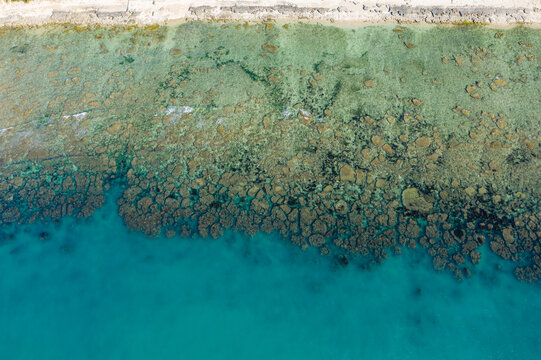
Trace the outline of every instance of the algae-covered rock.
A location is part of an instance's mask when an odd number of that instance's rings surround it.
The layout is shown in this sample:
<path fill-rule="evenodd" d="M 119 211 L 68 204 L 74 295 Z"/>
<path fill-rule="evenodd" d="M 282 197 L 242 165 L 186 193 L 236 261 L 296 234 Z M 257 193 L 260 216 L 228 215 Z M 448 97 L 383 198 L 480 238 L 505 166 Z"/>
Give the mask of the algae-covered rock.
<path fill-rule="evenodd" d="M 404 206 L 409 210 L 425 213 L 429 212 L 433 207 L 432 203 L 426 200 L 424 196 L 415 188 L 411 187 L 403 191 L 402 196 L 402 201 Z"/>
<path fill-rule="evenodd" d="M 352 167 L 348 165 L 344 165 L 340 170 L 340 177 L 341 181 L 346 182 L 354 182 L 355 180 L 355 172 Z"/>

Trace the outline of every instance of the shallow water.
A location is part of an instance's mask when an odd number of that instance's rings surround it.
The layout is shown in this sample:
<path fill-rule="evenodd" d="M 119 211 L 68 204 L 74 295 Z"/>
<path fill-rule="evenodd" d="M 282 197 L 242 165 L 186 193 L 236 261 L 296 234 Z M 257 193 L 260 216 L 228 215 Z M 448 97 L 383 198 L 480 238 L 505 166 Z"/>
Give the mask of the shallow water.
<path fill-rule="evenodd" d="M 275 231 L 303 248 L 318 247 L 322 254 L 351 252 L 379 262 L 406 247 L 423 246 L 433 258 L 434 267 L 451 270 L 458 278 L 469 275 L 480 259 L 483 243 L 505 260 L 515 261 L 517 278 L 534 283 L 541 278 L 541 216 L 539 212 L 541 152 L 540 30 L 520 27 L 504 30 L 464 26 L 373 26 L 350 29 L 302 24 L 223 24 L 194 22 L 172 27 L 133 27 L 91 28 L 56 26 L 27 29 L 3 29 L 0 34 L 0 221 L 4 223 L 28 223 L 67 215 L 88 216 L 103 204 L 103 193 L 114 179 L 123 179 L 130 185 L 119 199 L 120 214 L 128 226 L 153 237 L 161 233 L 219 237 L 229 229 L 251 234 Z"/>
<path fill-rule="evenodd" d="M 129 232 L 116 214 L 117 208 L 110 195 L 108 203 L 91 217 L 83 220 L 64 219 L 58 224 L 36 224 L 23 227 L 16 231 L 4 229 L 0 249 L 0 347 L 4 359 L 127 359 L 172 358 L 195 359 L 254 358 L 369 359 L 536 359 L 541 350 L 539 323 L 541 319 L 540 286 L 519 283 L 507 271 L 497 271 L 491 256 L 481 266 L 479 275 L 460 283 L 448 274 L 433 272 L 429 257 L 420 252 L 409 251 L 367 271 L 354 266 L 338 267 L 329 259 L 312 252 L 304 252 L 273 235 L 260 235 L 250 238 L 228 233 L 219 241 L 195 237 L 187 239 L 146 238 L 139 233 Z M 50 234 L 44 241 L 39 239 L 42 232 Z"/>

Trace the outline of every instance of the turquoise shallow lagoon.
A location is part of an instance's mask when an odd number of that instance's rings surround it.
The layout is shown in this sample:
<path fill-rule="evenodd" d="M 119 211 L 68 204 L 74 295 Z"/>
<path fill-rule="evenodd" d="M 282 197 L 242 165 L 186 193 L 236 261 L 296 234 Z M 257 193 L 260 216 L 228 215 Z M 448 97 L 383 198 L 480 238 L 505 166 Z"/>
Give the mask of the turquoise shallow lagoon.
<path fill-rule="evenodd" d="M 105 206 L 88 219 L 64 218 L 58 223 L 28 225 L 2 229 L 0 235 L 0 358 L 7 359 L 369 359 L 537 359 L 541 350 L 540 329 L 541 315 L 540 286 L 518 282 L 508 269 L 497 270 L 495 255 L 488 252 L 472 278 L 459 282 L 448 273 L 435 273 L 425 252 L 408 250 L 369 270 L 361 270 L 358 265 L 338 266 L 329 258 L 310 251 L 305 252 L 274 235 L 259 234 L 251 238 L 228 232 L 219 240 L 195 238 L 149 239 L 138 232 L 129 232 L 118 216 L 113 194 L 108 193 Z"/>

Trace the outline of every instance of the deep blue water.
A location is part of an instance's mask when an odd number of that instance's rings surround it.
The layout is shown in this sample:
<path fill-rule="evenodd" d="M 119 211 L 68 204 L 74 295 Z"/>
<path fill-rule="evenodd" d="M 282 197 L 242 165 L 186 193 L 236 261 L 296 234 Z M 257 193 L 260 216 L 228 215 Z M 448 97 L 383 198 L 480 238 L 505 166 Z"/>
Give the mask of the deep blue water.
<path fill-rule="evenodd" d="M 138 233 L 129 232 L 117 215 L 113 196 L 109 196 L 108 203 L 89 219 L 64 219 L 58 224 L 36 224 L 15 228 L 3 228 L 0 237 L 0 359 L 394 359 L 538 359 L 541 352 L 541 286 L 518 283 L 507 269 L 497 270 L 495 260 L 487 250 L 472 278 L 460 283 L 446 273 L 436 273 L 421 249 L 390 258 L 383 264 L 364 271 L 352 264 L 346 268 L 339 268 L 329 259 L 310 252 L 304 252 L 274 235 L 260 234 L 251 239 L 230 232 L 219 240 L 201 239 L 161 238 L 149 239 Z M 47 239 L 39 239 L 42 232 L 50 234 Z"/>

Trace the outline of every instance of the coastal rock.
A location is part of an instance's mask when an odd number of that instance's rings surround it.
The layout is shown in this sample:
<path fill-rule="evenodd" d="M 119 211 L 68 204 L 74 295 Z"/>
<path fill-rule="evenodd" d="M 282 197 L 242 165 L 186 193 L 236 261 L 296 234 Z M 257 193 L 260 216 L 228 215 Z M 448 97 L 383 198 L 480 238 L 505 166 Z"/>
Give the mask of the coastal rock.
<path fill-rule="evenodd" d="M 510 243 L 514 242 L 514 238 L 512 228 L 506 228 L 502 230 L 502 235 L 505 242 Z"/>
<path fill-rule="evenodd" d="M 11 223 L 16 221 L 18 220 L 20 216 L 20 212 L 18 208 L 16 207 L 9 207 L 5 209 L 3 214 L 2 215 L 2 220 L 7 223 Z"/>
<path fill-rule="evenodd" d="M 348 205 L 345 201 L 341 199 L 335 204 L 335 208 L 336 212 L 342 215 L 346 214 L 348 211 Z"/>
<path fill-rule="evenodd" d="M 430 138 L 429 138 L 426 136 L 421 136 L 423 137 L 419 137 L 415 142 L 415 146 L 418 148 L 425 148 L 429 146 L 431 142 Z"/>
<path fill-rule="evenodd" d="M 471 262 L 474 264 L 478 264 L 481 258 L 481 254 L 480 252 L 476 250 L 472 250 L 469 255 L 470 255 Z"/>
<path fill-rule="evenodd" d="M 320 247 L 325 244 L 325 240 L 323 236 L 318 234 L 313 234 L 315 235 L 310 236 L 308 240 L 309 240 L 310 245 L 311 245 L 315 247 Z"/>
<path fill-rule="evenodd" d="M 354 169 L 350 166 L 348 165 L 344 165 L 340 170 L 340 178 L 342 182 L 355 182 L 355 173 Z"/>
<path fill-rule="evenodd" d="M 431 211 L 433 207 L 432 203 L 426 200 L 424 196 L 415 188 L 412 187 L 407 189 L 402 192 L 402 202 L 405 207 L 409 210 L 416 211 L 423 213 L 427 213 Z"/>
<path fill-rule="evenodd" d="M 375 86 L 375 82 L 372 80 L 367 80 L 364 82 L 364 86 L 367 88 L 374 88 Z"/>

